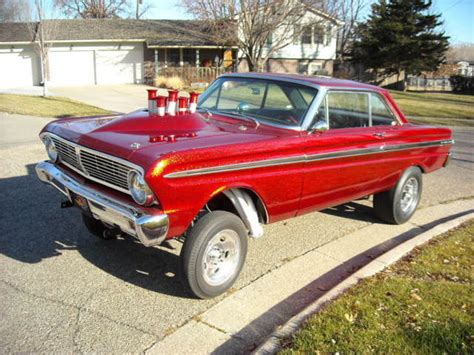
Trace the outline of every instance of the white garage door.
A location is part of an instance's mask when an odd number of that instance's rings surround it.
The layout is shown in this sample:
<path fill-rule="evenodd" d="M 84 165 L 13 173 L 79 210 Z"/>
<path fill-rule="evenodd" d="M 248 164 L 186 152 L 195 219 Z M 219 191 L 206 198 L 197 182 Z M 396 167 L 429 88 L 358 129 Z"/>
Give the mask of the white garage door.
<path fill-rule="evenodd" d="M 95 85 L 94 62 L 94 51 L 90 50 L 91 51 L 56 51 L 49 51 L 50 71 L 50 84 L 53 85 L 63 86 L 86 85 Z"/>
<path fill-rule="evenodd" d="M 141 48 L 129 50 L 100 50 L 96 51 L 96 66 L 97 84 L 124 84 L 141 82 L 142 74 L 143 52 Z"/>
<path fill-rule="evenodd" d="M 0 87 L 8 88 L 30 86 L 39 84 L 37 79 L 37 71 L 34 65 L 36 64 L 34 52 L 26 51 L 22 51 L 20 52 L 8 52 L 0 53 Z"/>

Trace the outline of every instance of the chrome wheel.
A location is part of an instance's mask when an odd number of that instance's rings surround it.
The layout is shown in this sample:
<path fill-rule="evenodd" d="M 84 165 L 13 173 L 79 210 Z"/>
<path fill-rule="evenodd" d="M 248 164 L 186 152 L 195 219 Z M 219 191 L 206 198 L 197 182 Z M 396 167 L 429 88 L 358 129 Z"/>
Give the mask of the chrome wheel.
<path fill-rule="evenodd" d="M 234 276 L 237 271 L 241 250 L 240 238 L 237 232 L 229 229 L 225 229 L 217 233 L 209 242 L 204 252 L 202 264 L 202 275 L 207 284 L 214 286 L 218 286 L 224 283 Z"/>
<path fill-rule="evenodd" d="M 403 213 L 410 214 L 416 207 L 418 202 L 419 194 L 419 185 L 418 180 L 414 177 L 410 177 L 406 182 L 404 186 L 403 186 L 400 203 L 400 207 Z"/>

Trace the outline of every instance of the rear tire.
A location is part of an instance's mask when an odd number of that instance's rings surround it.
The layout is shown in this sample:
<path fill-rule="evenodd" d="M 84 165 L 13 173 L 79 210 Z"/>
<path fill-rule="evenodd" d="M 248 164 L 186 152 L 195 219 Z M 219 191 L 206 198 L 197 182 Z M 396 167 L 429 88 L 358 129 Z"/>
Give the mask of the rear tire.
<path fill-rule="evenodd" d="M 380 193 L 374 195 L 374 199 L 373 203 L 374 207 L 374 212 L 377 217 L 386 222 L 393 224 L 402 224 L 408 221 L 414 213 L 420 201 L 422 192 L 422 171 L 417 167 L 409 167 L 402 175 L 395 187 L 388 191 Z"/>
<path fill-rule="evenodd" d="M 200 218 L 192 228 L 186 238 L 181 254 L 182 271 L 184 278 L 193 294 L 197 297 L 203 299 L 217 296 L 228 290 L 234 283 L 238 277 L 245 262 L 248 244 L 247 231 L 241 219 L 234 214 L 224 211 L 213 211 Z"/>
<path fill-rule="evenodd" d="M 90 233 L 95 236 L 101 239 L 107 240 L 111 240 L 116 239 L 116 236 L 109 233 L 105 233 L 108 229 L 102 222 L 89 216 L 85 214 L 82 214 L 82 217 L 84 224 Z"/>

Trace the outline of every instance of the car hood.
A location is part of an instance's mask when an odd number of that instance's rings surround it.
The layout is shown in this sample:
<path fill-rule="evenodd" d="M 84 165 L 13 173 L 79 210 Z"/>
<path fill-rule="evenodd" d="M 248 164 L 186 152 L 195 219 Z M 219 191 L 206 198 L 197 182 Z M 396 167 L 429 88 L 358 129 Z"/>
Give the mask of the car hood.
<path fill-rule="evenodd" d="M 199 113 L 160 117 L 148 114 L 145 110 L 122 116 L 71 118 L 63 119 L 52 122 L 43 129 L 80 145 L 125 159 L 140 165 L 146 167 L 164 154 L 179 152 L 185 150 L 217 147 L 226 145 L 241 144 L 246 145 L 282 136 L 297 135 L 297 131 L 283 129 L 262 125 L 257 128 L 253 123 L 214 114 L 210 120 Z"/>

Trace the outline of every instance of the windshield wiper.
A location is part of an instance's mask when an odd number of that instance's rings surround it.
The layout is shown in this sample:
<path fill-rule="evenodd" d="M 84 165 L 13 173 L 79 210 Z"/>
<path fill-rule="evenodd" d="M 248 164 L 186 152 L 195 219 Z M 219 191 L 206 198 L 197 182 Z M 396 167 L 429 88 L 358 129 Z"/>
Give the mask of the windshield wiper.
<path fill-rule="evenodd" d="M 250 122 L 248 121 L 255 123 L 255 128 L 257 128 L 260 126 L 260 122 L 255 118 L 251 116 L 245 115 L 238 113 L 233 113 L 230 115 L 234 116 L 234 114 L 236 118 L 240 118 L 246 120 L 244 121 Z"/>
<path fill-rule="evenodd" d="M 244 115 L 237 113 L 233 112 L 229 112 L 217 111 L 218 114 L 226 115 L 230 116 L 234 118 L 241 119 L 245 121 L 250 122 L 255 124 L 255 128 L 257 128 L 260 126 L 260 122 L 255 118 L 250 116 Z M 207 108 L 198 107 L 196 111 L 204 111 L 208 116 L 207 118 L 203 117 L 207 122 L 212 115 L 213 115 L 211 111 Z"/>
<path fill-rule="evenodd" d="M 212 112 L 207 108 L 197 107 L 197 109 L 195 109 L 199 112 L 200 111 L 204 111 L 207 115 L 207 117 L 200 116 L 206 121 L 209 121 L 210 117 L 212 117 Z"/>

